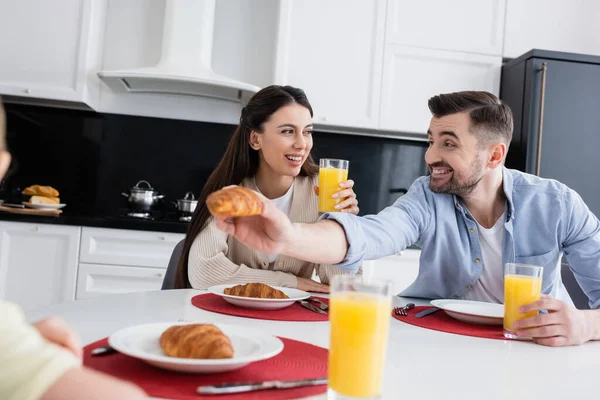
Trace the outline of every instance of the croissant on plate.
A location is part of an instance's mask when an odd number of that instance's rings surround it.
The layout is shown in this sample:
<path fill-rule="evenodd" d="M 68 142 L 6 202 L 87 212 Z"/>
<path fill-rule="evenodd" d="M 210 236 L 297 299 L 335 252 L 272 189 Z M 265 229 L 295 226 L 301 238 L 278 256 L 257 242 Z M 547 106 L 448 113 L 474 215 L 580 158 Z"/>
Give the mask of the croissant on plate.
<path fill-rule="evenodd" d="M 59 197 L 59 193 L 56 189 L 51 186 L 31 185 L 23 190 L 21 194 L 34 196 L 33 195 L 49 197 Z"/>
<path fill-rule="evenodd" d="M 281 291 L 270 286 L 262 283 L 249 283 L 242 285 L 237 285 L 230 288 L 224 288 L 224 294 L 243 297 L 261 298 L 278 299 L 290 299 L 287 295 Z"/>
<path fill-rule="evenodd" d="M 218 217 L 238 217 L 256 215 L 260 215 L 263 210 L 263 204 L 260 198 L 256 192 L 250 189 L 239 186 L 219 190 L 210 194 L 207 198 L 206 203 L 209 210 L 212 215 Z"/>
<path fill-rule="evenodd" d="M 160 340 L 160 345 L 164 353 L 168 356 L 182 358 L 205 359 L 219 359 L 232 358 L 234 354 L 233 348 L 230 340 L 217 326 L 210 324 L 189 324 L 172 326 L 162 333 Z"/>

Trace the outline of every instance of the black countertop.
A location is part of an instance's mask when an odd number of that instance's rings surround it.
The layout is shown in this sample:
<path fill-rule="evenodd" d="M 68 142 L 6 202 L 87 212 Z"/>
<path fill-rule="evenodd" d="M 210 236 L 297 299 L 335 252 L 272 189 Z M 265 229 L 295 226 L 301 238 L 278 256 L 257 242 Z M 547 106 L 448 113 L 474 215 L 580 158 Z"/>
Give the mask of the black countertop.
<path fill-rule="evenodd" d="M 4 212 L 0 212 L 0 228 L 3 221 L 65 225 L 94 227 L 118 229 L 124 229 L 146 231 L 154 231 L 186 234 L 188 229 L 189 223 L 170 220 L 144 220 L 132 218 L 103 216 L 84 215 L 70 214 L 66 213 L 58 217 L 27 215 L 15 214 Z M 413 245 L 406 248 L 420 250 L 418 246 Z"/>
<path fill-rule="evenodd" d="M 181 222 L 174 220 L 151 220 L 137 219 L 129 217 L 122 217 L 104 216 L 88 214 L 70 214 L 66 212 L 57 217 L 53 216 L 43 216 L 16 214 L 5 212 L 0 212 L 0 226 L 2 221 L 51 224 L 62 225 L 80 226 L 148 231 L 156 231 L 186 234 L 189 224 L 188 222 Z"/>

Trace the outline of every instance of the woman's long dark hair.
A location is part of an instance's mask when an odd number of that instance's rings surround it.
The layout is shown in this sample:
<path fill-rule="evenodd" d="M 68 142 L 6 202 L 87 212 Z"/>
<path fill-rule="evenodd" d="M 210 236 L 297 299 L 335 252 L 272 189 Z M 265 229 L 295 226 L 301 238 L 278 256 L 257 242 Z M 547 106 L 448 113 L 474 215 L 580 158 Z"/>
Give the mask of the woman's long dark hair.
<path fill-rule="evenodd" d="M 229 185 L 240 185 L 245 178 L 255 176 L 259 165 L 259 152 L 250 147 L 250 135 L 252 131 L 262 132 L 264 122 L 281 107 L 295 103 L 302 105 L 308 109 L 312 118 L 313 114 L 312 108 L 303 90 L 289 86 L 281 86 L 273 85 L 264 88 L 255 94 L 242 110 L 239 124 L 236 129 L 221 160 L 209 177 L 201 191 L 196 209 L 187 232 L 181 257 L 178 263 L 175 279 L 175 288 L 191 288 L 188 276 L 188 260 L 191 247 L 196 237 L 206 226 L 211 216 L 205 203 L 207 196 L 211 193 Z M 318 167 L 310 154 L 300 170 L 300 176 L 312 176 L 318 173 Z"/>

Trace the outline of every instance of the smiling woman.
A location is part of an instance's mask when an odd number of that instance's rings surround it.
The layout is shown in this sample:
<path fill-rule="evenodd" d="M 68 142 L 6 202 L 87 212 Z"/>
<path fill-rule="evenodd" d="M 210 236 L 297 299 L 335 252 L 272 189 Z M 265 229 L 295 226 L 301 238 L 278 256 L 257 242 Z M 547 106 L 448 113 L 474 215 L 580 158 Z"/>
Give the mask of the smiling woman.
<path fill-rule="evenodd" d="M 328 292 L 329 277 L 343 271 L 328 265 L 318 265 L 279 255 L 261 253 L 250 249 L 235 239 L 217 229 L 205 202 L 211 193 L 230 185 L 240 185 L 263 194 L 295 222 L 315 222 L 318 218 L 318 199 L 315 193 L 318 182 L 318 168 L 311 155 L 313 144 L 312 108 L 303 90 L 289 86 L 279 86 L 273 85 L 265 88 L 254 95 L 242 110 L 240 121 L 221 160 L 208 179 L 201 192 L 196 210 L 191 222 L 176 273 L 176 288 L 190 287 L 203 289 L 220 284 L 239 284 L 255 282 L 310 291 Z M 358 209 L 352 181 L 342 182 L 339 194 L 344 201 L 340 203 L 340 211 L 358 214 Z M 310 280 L 315 271 L 323 284 Z"/>

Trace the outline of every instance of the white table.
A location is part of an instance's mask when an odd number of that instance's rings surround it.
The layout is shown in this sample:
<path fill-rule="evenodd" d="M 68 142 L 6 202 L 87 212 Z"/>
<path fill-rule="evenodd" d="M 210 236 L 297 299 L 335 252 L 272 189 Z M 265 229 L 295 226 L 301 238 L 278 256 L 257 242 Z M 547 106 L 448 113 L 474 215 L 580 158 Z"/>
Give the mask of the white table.
<path fill-rule="evenodd" d="M 384 383 L 384 399 L 470 399 L 483 400 L 506 399 L 515 400 L 596 398 L 598 394 L 598 368 L 600 364 L 600 342 L 591 342 L 579 347 L 549 348 L 529 343 L 476 338 L 443 333 L 413 326 L 393 319 L 390 325 L 390 333 Z M 60 315 L 81 335 L 83 343 L 87 344 L 110 335 L 115 331 L 126 326 L 143 323 L 179 320 L 219 322 L 240 325 L 263 330 L 275 335 L 300 340 L 324 347 L 329 345 L 329 324 L 325 322 L 293 322 L 271 321 L 228 316 L 205 311 L 192 306 L 190 298 L 204 291 L 192 290 L 168 290 L 103 296 L 65 303 L 29 313 L 26 318 L 31 322 L 52 315 Z M 395 297 L 395 305 L 404 305 L 408 300 Z"/>

